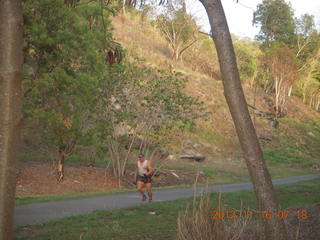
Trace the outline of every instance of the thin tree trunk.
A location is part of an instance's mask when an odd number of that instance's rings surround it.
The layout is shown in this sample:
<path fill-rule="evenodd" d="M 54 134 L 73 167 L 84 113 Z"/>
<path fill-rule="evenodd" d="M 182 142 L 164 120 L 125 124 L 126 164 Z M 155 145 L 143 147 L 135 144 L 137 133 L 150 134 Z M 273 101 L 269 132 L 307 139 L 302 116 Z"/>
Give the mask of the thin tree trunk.
<path fill-rule="evenodd" d="M 275 195 L 270 175 L 268 171 L 256 133 L 249 114 L 245 97 L 241 84 L 233 46 L 223 8 L 220 0 L 200 0 L 204 6 L 207 12 L 213 35 L 213 39 L 215 43 L 219 59 L 220 67 L 222 75 L 224 87 L 224 92 L 235 126 L 244 155 L 254 189 L 261 211 L 271 211 L 274 216 L 270 219 L 264 220 L 265 234 L 266 239 L 287 239 L 287 234 L 284 221 L 277 218 L 276 215 L 278 208 L 278 202 Z"/>
<path fill-rule="evenodd" d="M 121 176 L 124 176 L 126 171 L 127 162 L 129 158 L 129 154 L 130 154 L 133 144 L 135 141 L 137 134 L 137 132 L 136 132 L 133 137 L 133 138 L 130 143 L 129 147 L 127 151 L 126 156 L 124 160 L 123 166 L 122 167 Z"/>
<path fill-rule="evenodd" d="M 173 60 L 177 62 L 178 60 L 179 62 L 179 49 L 180 48 L 177 47 L 173 48 L 173 52 L 172 56 Z"/>
<path fill-rule="evenodd" d="M 59 150 L 59 157 L 57 167 L 57 182 L 59 182 L 63 181 L 64 175 L 64 161 L 65 157 L 66 153 L 65 155 L 65 150 L 61 148 Z"/>
<path fill-rule="evenodd" d="M 319 111 L 320 103 L 320 97 L 318 97 L 317 104 L 315 108 L 316 111 Z"/>
<path fill-rule="evenodd" d="M 0 112 L 0 200 L 0 240 L 7 240 L 12 238 L 14 204 L 16 171 L 16 162 L 19 146 L 21 122 L 21 81 L 22 59 L 22 9 L 20 0 L 1 0 L 0 3 Z"/>
<path fill-rule="evenodd" d="M 126 8 L 125 10 L 126 6 L 126 0 L 123 0 L 122 3 L 122 11 L 123 17 L 126 13 Z"/>
<path fill-rule="evenodd" d="M 291 85 L 289 88 L 288 93 L 289 98 L 290 97 L 292 93 L 293 86 Z"/>

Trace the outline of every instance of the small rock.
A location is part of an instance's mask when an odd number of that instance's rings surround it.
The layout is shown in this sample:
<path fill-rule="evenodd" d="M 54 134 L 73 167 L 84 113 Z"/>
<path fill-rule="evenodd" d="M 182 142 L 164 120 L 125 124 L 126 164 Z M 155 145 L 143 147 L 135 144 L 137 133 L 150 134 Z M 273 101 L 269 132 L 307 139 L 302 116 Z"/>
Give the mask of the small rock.
<path fill-rule="evenodd" d="M 274 119 L 274 120 L 269 121 L 269 126 L 273 127 L 274 128 L 278 128 L 279 126 L 279 122 L 278 121 Z"/>
<path fill-rule="evenodd" d="M 201 144 L 195 143 L 193 146 L 193 148 L 197 149 L 197 148 L 201 147 Z"/>
<path fill-rule="evenodd" d="M 149 211 L 148 214 L 151 215 L 156 215 L 156 212 L 154 211 Z"/>
<path fill-rule="evenodd" d="M 259 139 L 270 141 L 272 141 L 274 137 L 271 135 L 267 133 L 263 132 L 261 133 L 260 133 L 258 137 L 259 137 Z"/>
<path fill-rule="evenodd" d="M 312 137 L 316 137 L 315 136 L 312 132 L 308 132 L 308 135 Z"/>

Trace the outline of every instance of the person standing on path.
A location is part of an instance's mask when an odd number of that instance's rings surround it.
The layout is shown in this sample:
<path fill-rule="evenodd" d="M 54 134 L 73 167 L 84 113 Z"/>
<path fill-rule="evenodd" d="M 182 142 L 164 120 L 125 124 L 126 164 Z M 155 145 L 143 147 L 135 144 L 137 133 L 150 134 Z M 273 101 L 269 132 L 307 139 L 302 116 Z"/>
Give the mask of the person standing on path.
<path fill-rule="evenodd" d="M 152 196 L 151 185 L 153 170 L 152 164 L 150 160 L 146 160 L 143 153 L 140 153 L 138 157 L 137 166 L 137 173 L 136 177 L 137 189 L 140 193 L 142 196 L 142 201 L 145 201 L 147 197 L 146 196 L 143 189 L 144 185 L 146 186 L 147 193 L 149 198 L 149 202 L 152 202 Z"/>

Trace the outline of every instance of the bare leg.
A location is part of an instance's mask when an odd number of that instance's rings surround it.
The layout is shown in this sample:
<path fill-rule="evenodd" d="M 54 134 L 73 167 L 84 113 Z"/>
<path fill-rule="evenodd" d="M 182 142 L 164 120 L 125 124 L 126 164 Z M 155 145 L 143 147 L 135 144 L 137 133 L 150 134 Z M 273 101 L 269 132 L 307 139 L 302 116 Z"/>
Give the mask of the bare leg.
<path fill-rule="evenodd" d="M 139 191 L 142 196 L 142 201 L 145 201 L 146 197 L 144 193 L 143 187 L 144 185 L 144 183 L 140 181 L 138 181 L 137 184 L 137 190 Z"/>
<path fill-rule="evenodd" d="M 146 188 L 149 198 L 150 203 L 152 200 L 152 196 L 151 183 L 146 183 Z"/>

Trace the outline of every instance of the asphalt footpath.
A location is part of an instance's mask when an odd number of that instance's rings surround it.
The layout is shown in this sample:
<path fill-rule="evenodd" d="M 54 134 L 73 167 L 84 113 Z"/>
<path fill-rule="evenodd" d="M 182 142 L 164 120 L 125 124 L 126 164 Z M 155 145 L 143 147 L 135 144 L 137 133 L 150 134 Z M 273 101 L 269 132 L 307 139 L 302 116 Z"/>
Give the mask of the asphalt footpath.
<path fill-rule="evenodd" d="M 98 210 L 102 210 L 123 209 L 149 203 L 141 202 L 141 196 L 136 192 L 131 192 L 127 193 L 122 193 L 109 195 L 88 197 L 84 198 L 63 200 L 39 203 L 34 203 L 15 206 L 15 214 L 14 219 L 16 227 L 17 226 L 33 225 L 46 222 L 50 220 L 62 218 L 64 217 L 85 214 Z M 252 189 L 252 182 L 244 182 L 242 183 L 211 185 L 207 187 L 197 187 L 196 189 L 191 187 L 160 190 L 153 190 L 153 196 L 154 202 L 159 202 L 191 197 L 195 195 L 200 195 L 206 192 L 230 192 L 248 189 Z M 286 178 L 273 180 L 274 185 L 286 184 L 319 178 L 320 178 L 320 174 L 297 176 Z"/>

